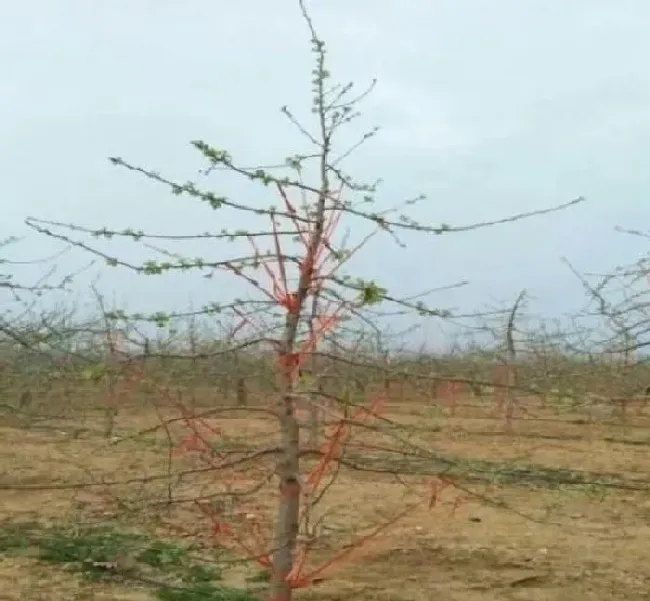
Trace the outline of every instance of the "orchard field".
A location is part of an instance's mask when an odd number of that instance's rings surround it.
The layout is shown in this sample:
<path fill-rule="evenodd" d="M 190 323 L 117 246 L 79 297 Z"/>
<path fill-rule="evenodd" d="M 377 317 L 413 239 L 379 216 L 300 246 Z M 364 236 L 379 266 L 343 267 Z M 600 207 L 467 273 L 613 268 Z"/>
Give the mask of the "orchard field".
<path fill-rule="evenodd" d="M 601 15 L 574 15 L 558 5 L 555 23 L 527 9 L 481 15 L 479 7 L 450 9 L 421 2 L 411 16 L 391 2 L 373 7 L 293 0 L 293 16 L 268 3 L 199 8 L 104 4 L 98 13 L 23 11 L 6 31 L 21 79 L 10 86 L 6 178 L 7 226 L 0 243 L 0 601 L 430 601 L 650 601 L 650 298 L 649 234 L 608 220 L 642 223 L 647 199 L 647 102 L 638 94 L 648 66 L 641 60 L 631 86 L 620 78 L 641 54 L 629 44 L 639 15 L 614 20 L 633 26 L 616 43 Z M 335 39 L 333 64 L 354 80 L 334 80 L 320 24 Z M 378 81 L 366 75 L 376 67 L 386 71 L 387 87 L 362 112 Z M 374 119 L 387 119 L 388 137 L 370 154 L 356 158 L 381 131 Z M 625 119 L 615 122 L 602 109 L 611 99 Z M 283 94 L 279 112 L 284 132 L 267 110 Z M 12 255 L 25 238 L 30 237 L 28 255 Z M 577 80 L 609 69 L 608 79 Z M 188 142 L 187 156 L 175 146 L 179 136 Z M 582 46 L 592 29 L 602 36 Z"/>
<path fill-rule="evenodd" d="M 462 390 L 452 397 L 433 394 L 416 385 L 374 382 L 369 375 L 364 393 L 383 397 L 374 417 L 354 425 L 336 467 L 327 466 L 327 492 L 314 510 L 305 573 L 313 566 L 318 570 L 307 590 L 297 590 L 297 598 L 394 601 L 513 599 L 530 600 L 644 599 L 650 586 L 650 550 L 648 546 L 650 413 L 643 397 L 631 399 L 623 415 L 619 403 L 587 402 L 545 394 L 516 396 L 511 419 L 507 421 L 492 389 L 479 396 Z M 209 385 L 187 373 L 184 387 L 147 386 L 147 376 L 140 371 L 138 378 L 123 376 L 109 390 L 103 378 L 70 382 L 34 380 L 5 393 L 0 426 L 0 510 L 3 527 L 0 536 L 2 599 L 210 600 L 256 598 L 268 574 L 258 558 L 268 544 L 277 497 L 272 480 L 275 418 L 265 412 L 269 394 L 258 387 L 242 399 L 237 386 Z M 341 421 L 332 410 L 319 426 L 325 442 Z M 318 463 L 305 451 L 306 474 Z"/>

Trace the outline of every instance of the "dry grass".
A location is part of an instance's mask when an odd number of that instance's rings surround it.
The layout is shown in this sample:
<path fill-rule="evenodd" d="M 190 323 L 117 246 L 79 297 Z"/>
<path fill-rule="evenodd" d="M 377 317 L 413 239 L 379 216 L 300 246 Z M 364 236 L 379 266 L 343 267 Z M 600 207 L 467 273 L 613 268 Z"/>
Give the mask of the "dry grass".
<path fill-rule="evenodd" d="M 527 421 L 517 420 L 508 434 L 502 420 L 490 419 L 490 412 L 474 400 L 475 407 L 460 407 L 452 419 L 420 403 L 388 407 L 386 417 L 403 425 L 402 433 L 421 448 L 458 458 L 463 467 L 453 474 L 461 490 L 448 488 L 432 509 L 425 502 L 387 530 L 378 534 L 323 576 L 323 581 L 300 595 L 305 599 L 356 599 L 390 601 L 525 599 L 529 600 L 650 599 L 649 496 L 642 481 L 650 469 L 650 422 L 641 411 L 624 422 L 582 423 L 578 415 L 549 408 L 528 406 Z M 100 417 L 88 413 L 84 422 L 64 420 L 38 428 L 7 422 L 0 428 L 1 520 L 36 519 L 44 525 L 112 521 L 164 540 L 195 540 L 207 546 L 225 543 L 210 537 L 207 519 L 192 505 L 178 500 L 215 493 L 227 485 L 243 490 L 257 482 L 267 466 L 251 467 L 236 478 L 227 472 L 198 473 L 172 483 L 172 506 L 164 503 L 170 491 L 167 434 L 163 429 L 133 438 L 127 437 L 160 423 L 154 410 L 122 410 L 115 430 L 121 439 L 110 443 L 102 438 Z M 342 549 L 366 528 L 385 521 L 410 503 L 423 498 L 429 478 L 421 473 L 397 480 L 394 475 L 343 470 L 331 488 L 322 507 L 325 527 L 311 557 L 316 564 Z M 8 557 L 0 562 L 0 599 L 23 600 L 120 599 L 137 601 L 155 598 L 149 588 L 123 583 L 85 583 L 73 574 L 29 558 Z M 614 486 L 553 486 L 542 477 L 523 483 L 512 475 L 494 483 L 475 477 L 481 460 L 500 466 L 534 465 L 547 476 L 558 468 L 636 480 L 636 491 Z M 215 417 L 211 423 L 221 429 L 230 446 L 265 446 L 274 426 L 259 413 Z M 270 483 L 232 509 L 254 515 L 263 536 L 274 506 L 274 489 Z M 389 434 L 358 435 L 354 450 L 385 466 L 390 459 L 367 448 L 387 447 Z M 231 563 L 224 566 L 225 583 L 240 586 L 258 569 Z M 199 459 L 187 456 L 173 458 L 172 471 L 202 467 Z M 77 482 L 96 482 L 95 487 L 64 488 Z M 468 490 L 480 496 L 468 498 Z"/>

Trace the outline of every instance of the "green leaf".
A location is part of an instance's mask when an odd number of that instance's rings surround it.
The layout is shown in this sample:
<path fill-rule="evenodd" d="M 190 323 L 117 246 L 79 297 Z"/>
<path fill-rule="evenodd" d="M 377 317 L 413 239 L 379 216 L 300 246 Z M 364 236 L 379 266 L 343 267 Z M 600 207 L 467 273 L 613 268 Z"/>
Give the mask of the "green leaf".
<path fill-rule="evenodd" d="M 362 286 L 358 300 L 362 306 L 368 306 L 377 304 L 381 302 L 387 294 L 387 290 L 379 286 L 373 282 L 362 282 Z"/>

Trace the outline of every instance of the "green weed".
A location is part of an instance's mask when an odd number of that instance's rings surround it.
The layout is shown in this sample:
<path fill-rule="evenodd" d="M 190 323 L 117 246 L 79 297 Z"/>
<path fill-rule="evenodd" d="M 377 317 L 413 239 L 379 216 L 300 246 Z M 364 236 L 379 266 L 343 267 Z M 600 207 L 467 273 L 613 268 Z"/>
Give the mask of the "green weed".
<path fill-rule="evenodd" d="M 11 556 L 29 556 L 42 562 L 60 565 L 79 574 L 82 578 L 95 581 L 120 579 L 144 582 L 153 587 L 157 584 L 155 595 L 161 601 L 255 601 L 256 597 L 247 591 L 225 588 L 214 584 L 223 578 L 218 566 L 200 562 L 191 555 L 192 547 L 156 540 L 152 540 L 141 534 L 121 531 L 113 526 L 91 527 L 43 527 L 33 522 L 2 523 L 0 530 L 0 555 Z M 128 558 L 128 568 L 122 567 L 123 558 Z"/>

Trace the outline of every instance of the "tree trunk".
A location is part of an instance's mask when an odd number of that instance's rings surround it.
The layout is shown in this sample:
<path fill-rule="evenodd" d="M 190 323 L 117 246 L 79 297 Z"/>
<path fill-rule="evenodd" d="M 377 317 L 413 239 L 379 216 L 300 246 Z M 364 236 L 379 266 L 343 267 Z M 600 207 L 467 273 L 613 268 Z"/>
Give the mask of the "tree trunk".
<path fill-rule="evenodd" d="M 277 466 L 280 493 L 272 558 L 272 577 L 270 591 L 272 601 L 290 601 L 292 597 L 292 588 L 287 579 L 293 567 L 293 559 L 299 527 L 300 499 L 301 487 L 299 471 L 299 425 L 295 415 L 295 397 L 290 391 L 280 399 L 279 414 L 281 445 L 281 455 Z"/>

